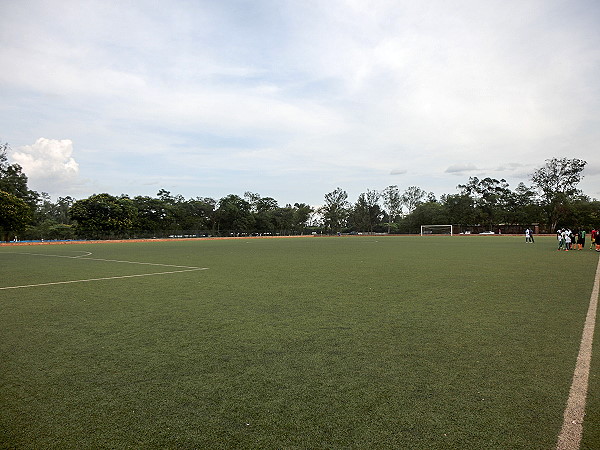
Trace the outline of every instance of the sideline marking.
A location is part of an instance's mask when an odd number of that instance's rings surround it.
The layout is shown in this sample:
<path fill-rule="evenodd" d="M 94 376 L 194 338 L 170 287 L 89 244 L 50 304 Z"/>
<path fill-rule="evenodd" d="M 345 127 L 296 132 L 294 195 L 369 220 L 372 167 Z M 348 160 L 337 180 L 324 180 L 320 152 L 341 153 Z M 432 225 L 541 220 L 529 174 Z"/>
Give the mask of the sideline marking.
<path fill-rule="evenodd" d="M 0 290 L 16 289 L 25 288 L 54 285 L 86 282 L 95 281 L 129 278 L 150 276 L 171 274 L 204 270 L 208 270 L 208 268 L 192 268 L 183 270 L 142 274 L 129 275 L 86 279 L 44 283 L 28 285 L 14 286 L 4 287 L 0 287 Z"/>
<path fill-rule="evenodd" d="M 566 408 L 564 412 L 564 418 L 562 428 L 558 438 L 557 446 L 557 450 L 574 450 L 579 449 L 583 430 L 583 425 L 592 351 L 593 340 L 596 317 L 596 313 L 600 288 L 600 259 L 599 259 L 589 306 L 584 327 L 578 356 Z"/>

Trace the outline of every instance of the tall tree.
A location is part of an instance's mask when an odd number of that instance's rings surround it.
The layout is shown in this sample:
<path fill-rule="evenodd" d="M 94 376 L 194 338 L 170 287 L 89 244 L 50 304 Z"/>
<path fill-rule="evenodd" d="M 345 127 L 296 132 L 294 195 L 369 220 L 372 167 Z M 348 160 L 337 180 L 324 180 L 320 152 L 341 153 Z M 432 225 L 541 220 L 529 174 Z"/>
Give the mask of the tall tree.
<path fill-rule="evenodd" d="M 546 160 L 546 164 L 542 167 L 538 169 L 531 175 L 531 179 L 535 187 L 541 192 L 543 197 L 547 200 L 551 200 L 557 193 L 563 194 L 569 197 L 581 193 L 577 186 L 583 177 L 583 171 L 587 162 L 581 159 L 553 158 Z"/>
<path fill-rule="evenodd" d="M 314 210 L 310 205 L 303 203 L 294 203 L 294 209 L 293 224 L 292 228 L 294 232 L 299 233 L 303 233 L 305 228 L 307 227 L 311 216 Z"/>
<path fill-rule="evenodd" d="M 164 224 L 164 229 L 167 229 L 175 233 L 179 233 L 185 229 L 184 223 L 186 219 L 185 199 L 181 194 L 172 195 L 171 192 L 161 188 L 157 194 L 158 199 L 163 203 L 166 214 L 162 220 Z"/>
<path fill-rule="evenodd" d="M 540 209 L 537 200 L 536 192 L 522 182 L 521 182 L 511 194 L 510 199 L 506 208 L 507 214 L 507 222 L 515 224 L 526 225 L 540 222 Z"/>
<path fill-rule="evenodd" d="M 348 216 L 349 208 L 349 203 L 347 200 L 348 196 L 347 192 L 338 187 L 332 192 L 326 194 L 324 198 L 326 203 L 321 208 L 321 213 L 323 217 L 325 227 L 332 232 L 340 232 L 345 223 Z"/>
<path fill-rule="evenodd" d="M 245 197 L 251 206 L 255 221 L 254 225 L 257 232 L 264 233 L 264 232 L 273 233 L 277 228 L 281 229 L 282 223 L 282 218 L 280 209 L 276 200 L 270 197 L 265 197 L 261 198 L 258 194 L 253 194 L 254 198 L 250 197 L 252 201 L 248 201 L 248 191 L 245 195 Z"/>
<path fill-rule="evenodd" d="M 59 197 L 57 201 L 53 202 L 47 193 L 42 192 L 39 196 L 36 208 L 33 217 L 32 223 L 23 234 L 27 239 L 70 239 L 74 238 L 74 229 L 70 225 L 69 209 L 75 200 L 71 197 Z"/>
<path fill-rule="evenodd" d="M 473 225 L 476 223 L 475 214 L 474 201 L 472 197 L 466 194 L 454 194 L 450 195 L 443 195 L 441 198 L 441 203 L 445 208 L 448 219 L 448 223 L 452 224 Z"/>
<path fill-rule="evenodd" d="M 57 224 L 70 224 L 69 210 L 75 200 L 75 199 L 69 196 L 63 197 L 59 197 L 56 202 L 52 202 L 50 196 L 46 193 L 41 193 L 38 203 L 36 214 L 36 221 L 40 222 L 45 221 L 51 221 Z"/>
<path fill-rule="evenodd" d="M 0 241 L 4 241 L 14 237 L 18 233 L 24 230 L 31 219 L 31 208 L 25 202 L 25 201 L 12 194 L 0 190 Z"/>
<path fill-rule="evenodd" d="M 182 214 L 181 225 L 184 230 L 194 231 L 197 230 L 211 230 L 214 225 L 214 220 L 216 204 L 215 200 L 209 197 L 202 198 L 198 197 L 196 198 L 185 201 L 181 206 Z"/>
<path fill-rule="evenodd" d="M 68 212 L 71 207 L 75 201 L 74 197 L 68 196 L 63 197 L 59 197 L 55 203 L 51 211 L 53 217 L 58 223 L 65 224 L 70 224 L 70 218 Z"/>
<path fill-rule="evenodd" d="M 127 235 L 132 229 L 137 212 L 133 202 L 126 196 L 115 197 L 106 193 L 93 195 L 86 199 L 76 201 L 70 209 L 69 213 L 71 217 L 76 223 L 77 232 L 81 235 L 91 238 L 103 238 L 118 237 Z"/>
<path fill-rule="evenodd" d="M 26 202 L 31 209 L 32 214 L 36 207 L 39 196 L 37 192 L 29 189 L 27 185 L 28 179 L 26 175 L 22 172 L 22 167 L 18 164 L 10 164 L 8 161 L 8 154 L 10 147 L 8 143 L 0 143 L 0 190 L 9 193 Z"/>
<path fill-rule="evenodd" d="M 261 197 L 258 193 L 254 193 L 250 191 L 246 191 L 244 194 L 244 200 L 247 201 L 250 206 L 252 212 L 256 212 L 258 203 L 261 198 Z"/>
<path fill-rule="evenodd" d="M 388 234 L 391 230 L 391 224 L 395 221 L 397 217 L 401 215 L 402 209 L 402 197 L 400 193 L 399 189 L 397 185 L 389 185 L 383 192 L 383 201 L 385 209 L 388 215 Z"/>
<path fill-rule="evenodd" d="M 235 234 L 242 232 L 247 232 L 251 230 L 254 223 L 254 219 L 251 213 L 251 206 L 249 202 L 234 194 L 230 194 L 220 199 L 218 205 L 215 215 L 217 222 L 217 226 L 220 231 L 226 231 Z"/>
<path fill-rule="evenodd" d="M 510 200 L 511 192 L 505 179 L 498 180 L 493 178 L 487 177 L 481 180 L 476 177 L 470 177 L 468 184 L 456 186 L 461 190 L 461 194 L 470 196 L 474 201 L 477 217 L 477 222 L 484 223 L 491 228 L 494 224 L 505 221 L 503 216 Z"/>
<path fill-rule="evenodd" d="M 379 202 L 380 196 L 379 192 L 372 190 L 367 190 L 367 193 L 361 193 L 351 212 L 351 216 L 354 227 L 356 231 L 367 231 L 372 232 L 375 225 L 379 223 L 383 215 Z"/>
<path fill-rule="evenodd" d="M 582 173 L 587 162 L 576 158 L 572 159 L 564 158 L 554 158 L 546 160 L 546 164 L 542 167 L 536 170 L 530 177 L 534 187 L 540 192 L 542 203 L 551 230 L 554 231 L 557 227 L 560 221 L 566 217 L 569 202 L 582 192 L 577 187 L 583 177 Z"/>
<path fill-rule="evenodd" d="M 427 195 L 428 194 L 417 186 L 409 186 L 404 192 L 401 197 L 402 204 L 405 206 L 409 214 L 413 212 L 416 207 L 423 203 Z"/>
<path fill-rule="evenodd" d="M 594 200 L 582 196 L 571 203 L 572 219 L 573 217 L 572 225 L 577 228 L 582 228 L 590 230 L 598 226 L 600 222 L 600 201 Z"/>
<path fill-rule="evenodd" d="M 275 226 L 275 228 L 281 235 L 288 234 L 292 231 L 294 224 L 294 216 L 295 212 L 293 207 L 289 203 L 284 207 L 278 207 L 272 211 L 273 222 Z"/>
<path fill-rule="evenodd" d="M 137 212 L 133 227 L 136 231 L 147 232 L 154 234 L 161 234 L 160 232 L 167 231 L 170 229 L 172 221 L 171 220 L 172 213 L 170 204 L 160 198 L 155 198 L 148 196 L 135 196 L 132 200 Z"/>
<path fill-rule="evenodd" d="M 440 203 L 433 201 L 429 201 L 418 205 L 410 216 L 409 224 L 411 228 L 411 232 L 419 232 L 421 225 L 442 225 L 448 223 L 448 218 L 447 209 Z"/>
<path fill-rule="evenodd" d="M 172 195 L 171 192 L 161 188 L 157 194 L 157 197 L 163 201 L 169 204 L 172 204 L 181 203 L 185 201 L 185 199 L 182 195 L 178 194 L 176 195 Z"/>

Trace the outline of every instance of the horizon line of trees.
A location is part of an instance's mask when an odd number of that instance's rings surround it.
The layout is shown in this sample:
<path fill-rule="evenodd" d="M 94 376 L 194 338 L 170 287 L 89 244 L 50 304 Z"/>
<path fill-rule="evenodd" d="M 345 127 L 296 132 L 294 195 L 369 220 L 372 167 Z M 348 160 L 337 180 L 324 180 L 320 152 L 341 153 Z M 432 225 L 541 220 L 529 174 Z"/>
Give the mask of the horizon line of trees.
<path fill-rule="evenodd" d="M 438 224 L 451 224 L 459 227 L 461 231 L 496 231 L 499 227 L 510 232 L 518 232 L 535 224 L 541 232 L 554 232 L 558 227 L 591 228 L 600 225 L 600 202 L 585 195 L 578 187 L 586 162 L 579 159 L 551 158 L 531 175 L 531 187 L 521 183 L 512 191 L 505 179 L 470 177 L 466 183 L 457 185 L 458 193 L 442 195 L 439 199 L 417 186 L 409 186 L 403 191 L 395 184 L 380 190 L 369 190 L 360 194 L 354 203 L 349 202 L 347 192 L 339 187 L 324 196 L 323 206 L 314 208 L 305 203 L 279 205 L 275 199 L 246 191 L 243 196 L 230 194 L 218 200 L 208 197 L 184 198 L 161 188 L 155 197 L 101 194 L 78 200 L 70 196 L 61 197 L 53 203 L 48 194 L 35 192 L 27 187 L 27 178 L 18 164 L 8 164 L 8 144 L 0 144 L 0 241 L 18 239 L 68 239 L 81 238 L 94 239 L 196 236 L 204 235 L 221 236 L 258 234 L 286 235 L 351 232 L 376 233 L 418 233 L 421 225 Z"/>

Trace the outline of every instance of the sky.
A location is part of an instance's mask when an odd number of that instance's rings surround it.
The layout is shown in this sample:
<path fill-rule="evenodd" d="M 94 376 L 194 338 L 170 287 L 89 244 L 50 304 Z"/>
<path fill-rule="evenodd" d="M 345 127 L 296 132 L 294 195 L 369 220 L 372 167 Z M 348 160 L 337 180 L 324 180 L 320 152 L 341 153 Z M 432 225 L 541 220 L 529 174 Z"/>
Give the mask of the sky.
<path fill-rule="evenodd" d="M 600 4 L 597 0 L 368 0 L 153 1 L 149 0 L 1 0 L 0 15 L 0 141 L 11 145 L 10 160 L 22 166 L 32 189 L 49 193 L 54 198 L 69 195 L 78 199 L 99 193 L 155 196 L 161 188 L 188 198 L 205 197 L 219 198 L 248 191 L 276 199 L 281 206 L 295 203 L 322 204 L 324 195 L 341 186 L 353 203 L 362 192 L 397 185 L 401 191 L 412 185 L 439 196 L 453 193 L 472 176 L 506 179 L 513 190 L 552 157 L 580 158 L 588 161 L 580 187 L 589 197 L 600 198 Z"/>

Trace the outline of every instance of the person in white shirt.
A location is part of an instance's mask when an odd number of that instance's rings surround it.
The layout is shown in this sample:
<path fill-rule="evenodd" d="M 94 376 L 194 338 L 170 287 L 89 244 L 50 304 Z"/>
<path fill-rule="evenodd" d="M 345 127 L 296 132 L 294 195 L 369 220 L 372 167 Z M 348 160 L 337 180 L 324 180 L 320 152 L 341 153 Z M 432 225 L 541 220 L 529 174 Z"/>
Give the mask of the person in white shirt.
<path fill-rule="evenodd" d="M 571 247 L 571 232 L 570 230 L 566 230 L 567 231 L 564 231 L 565 250 L 566 251 L 568 251 Z"/>

